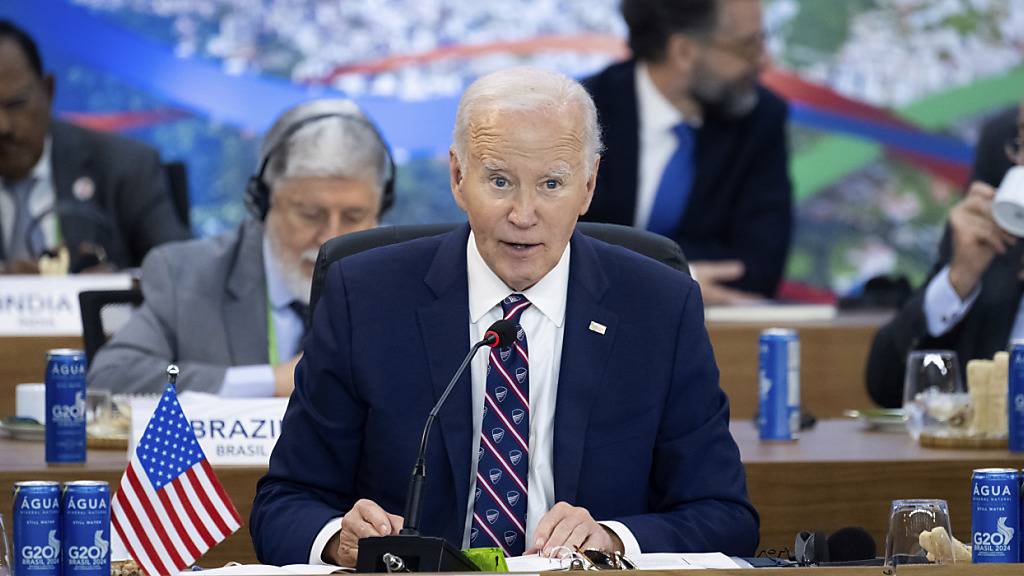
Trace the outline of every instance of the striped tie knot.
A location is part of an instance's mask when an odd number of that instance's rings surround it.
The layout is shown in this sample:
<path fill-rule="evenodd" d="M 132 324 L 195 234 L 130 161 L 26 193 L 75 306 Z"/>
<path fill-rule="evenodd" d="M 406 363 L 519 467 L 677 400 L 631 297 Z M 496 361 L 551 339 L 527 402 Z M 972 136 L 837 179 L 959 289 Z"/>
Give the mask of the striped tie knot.
<path fill-rule="evenodd" d="M 503 313 L 503 318 L 512 322 L 517 325 L 518 332 L 517 337 L 521 339 L 520 335 L 522 331 L 519 322 L 522 312 L 529 308 L 531 304 L 522 294 L 512 294 L 501 301 L 501 305 Z"/>

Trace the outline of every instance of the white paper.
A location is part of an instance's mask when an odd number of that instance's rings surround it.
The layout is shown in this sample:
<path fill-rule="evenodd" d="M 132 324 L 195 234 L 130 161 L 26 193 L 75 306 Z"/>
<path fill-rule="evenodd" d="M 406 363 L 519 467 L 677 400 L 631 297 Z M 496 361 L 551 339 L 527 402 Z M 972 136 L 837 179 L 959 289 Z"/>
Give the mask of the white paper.
<path fill-rule="evenodd" d="M 642 554 L 637 558 L 631 558 L 640 570 L 693 569 L 734 569 L 742 567 L 722 553 L 662 553 Z"/>
<path fill-rule="evenodd" d="M 682 570 L 705 569 L 734 569 L 742 567 L 722 553 L 652 553 L 629 557 L 637 566 L 641 570 Z M 568 568 L 569 560 L 561 560 L 533 555 L 505 558 L 510 572 L 541 572 Z"/>
<path fill-rule="evenodd" d="M 510 572 L 527 572 L 534 573 L 555 570 L 559 570 L 568 567 L 569 559 L 563 562 L 557 559 L 539 556 L 535 554 L 513 557 L 506 558 L 506 563 Z"/>
<path fill-rule="evenodd" d="M 220 568 L 206 569 L 199 571 L 181 571 L 178 576 L 264 576 L 301 574 L 306 575 L 325 575 L 335 573 L 349 572 L 352 570 L 332 565 L 307 565 L 301 564 L 281 566 L 276 566 L 256 564 L 245 565 L 239 564 L 230 564 Z"/>

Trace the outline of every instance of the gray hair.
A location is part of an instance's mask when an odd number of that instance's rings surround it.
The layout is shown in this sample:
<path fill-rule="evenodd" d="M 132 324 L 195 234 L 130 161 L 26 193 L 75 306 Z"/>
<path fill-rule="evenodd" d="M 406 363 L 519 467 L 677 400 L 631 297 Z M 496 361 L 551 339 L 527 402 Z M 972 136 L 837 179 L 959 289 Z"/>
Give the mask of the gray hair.
<path fill-rule="evenodd" d="M 281 179 L 299 177 L 335 177 L 373 182 L 382 193 L 385 182 L 391 177 L 391 166 L 385 145 L 377 131 L 355 103 L 346 99 L 319 99 L 299 104 L 282 113 L 263 139 L 261 150 L 261 163 L 267 162 L 263 180 L 272 190 Z M 306 122 L 296 130 L 295 125 Z"/>
<path fill-rule="evenodd" d="M 458 107 L 453 135 L 453 147 L 458 158 L 462 161 L 467 144 L 469 125 L 473 117 L 481 112 L 498 110 L 515 111 L 549 110 L 560 112 L 577 108 L 583 116 L 584 142 L 584 163 L 588 178 L 593 166 L 592 159 L 603 151 L 603 146 L 596 108 L 592 98 L 578 82 L 559 73 L 531 67 L 520 66 L 500 70 L 481 77 L 471 84 L 463 94 Z"/>

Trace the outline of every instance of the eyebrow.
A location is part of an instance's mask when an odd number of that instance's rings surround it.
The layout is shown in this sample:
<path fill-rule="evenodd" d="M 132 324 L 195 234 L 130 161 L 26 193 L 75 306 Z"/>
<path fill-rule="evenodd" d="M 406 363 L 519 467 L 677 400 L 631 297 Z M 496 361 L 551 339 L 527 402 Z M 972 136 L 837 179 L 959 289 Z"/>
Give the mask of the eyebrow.
<path fill-rule="evenodd" d="M 503 162 L 497 160 L 489 159 L 483 161 L 483 167 L 487 170 L 492 172 L 503 171 L 507 169 L 507 165 Z"/>
<path fill-rule="evenodd" d="M 573 174 L 573 171 L 570 166 L 562 164 L 556 167 L 554 167 L 547 172 L 546 177 L 553 177 L 562 178 L 567 177 Z"/>

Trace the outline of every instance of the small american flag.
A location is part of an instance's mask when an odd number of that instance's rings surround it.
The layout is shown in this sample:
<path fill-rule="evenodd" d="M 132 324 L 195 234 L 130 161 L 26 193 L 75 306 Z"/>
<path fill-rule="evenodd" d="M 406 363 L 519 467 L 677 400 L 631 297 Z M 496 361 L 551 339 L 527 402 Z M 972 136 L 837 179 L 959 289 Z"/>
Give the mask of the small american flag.
<path fill-rule="evenodd" d="M 173 384 L 168 384 L 125 472 L 111 507 L 112 524 L 128 551 L 142 569 L 151 576 L 174 574 L 189 566 L 211 547 L 225 539 L 241 526 L 240 516 L 213 472 L 177 400 Z"/>

